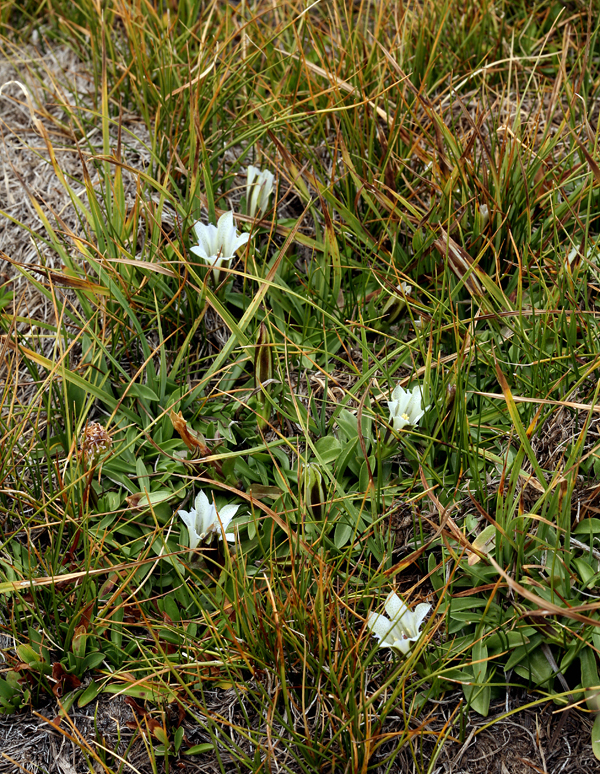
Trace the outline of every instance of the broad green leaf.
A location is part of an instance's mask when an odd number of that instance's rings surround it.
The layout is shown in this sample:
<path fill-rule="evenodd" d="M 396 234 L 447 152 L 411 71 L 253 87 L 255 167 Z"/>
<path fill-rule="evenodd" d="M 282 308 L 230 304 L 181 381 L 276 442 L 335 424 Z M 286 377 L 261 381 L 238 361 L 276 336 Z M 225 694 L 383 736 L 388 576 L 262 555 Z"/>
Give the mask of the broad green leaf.
<path fill-rule="evenodd" d="M 322 462 L 328 464 L 334 461 L 339 457 L 342 447 L 340 441 L 334 436 L 328 435 L 316 440 L 315 447 L 321 458 Z"/>
<path fill-rule="evenodd" d="M 93 680 L 91 682 L 79 697 L 77 703 L 80 708 L 87 706 L 90 703 L 97 697 L 100 692 L 100 688 L 97 682 Z"/>
<path fill-rule="evenodd" d="M 586 701 L 587 705 L 590 710 L 600 711 L 600 680 L 598 672 L 595 652 L 589 647 L 585 647 L 580 654 L 581 681 L 582 685 L 586 690 Z"/>
<path fill-rule="evenodd" d="M 583 519 L 577 524 L 574 530 L 573 529 L 574 534 L 586 534 L 588 535 L 593 534 L 600 533 L 600 519 L 594 518 L 592 517 Z"/>
<path fill-rule="evenodd" d="M 215 749 L 213 743 L 201 743 L 193 746 L 183 751 L 185 755 L 195 755 L 200 754 L 211 751 Z"/>
<path fill-rule="evenodd" d="M 600 761 L 600 714 L 598 714 L 595 719 L 594 722 L 591 735 L 592 747 L 594 755 Z"/>
<path fill-rule="evenodd" d="M 334 535 L 334 542 L 337 548 L 340 549 L 348 543 L 353 533 L 353 527 L 345 521 L 339 521 L 336 525 Z"/>
<path fill-rule="evenodd" d="M 132 383 L 125 390 L 126 395 L 129 396 L 157 402 L 159 401 L 159 396 L 149 387 L 147 385 Z"/>

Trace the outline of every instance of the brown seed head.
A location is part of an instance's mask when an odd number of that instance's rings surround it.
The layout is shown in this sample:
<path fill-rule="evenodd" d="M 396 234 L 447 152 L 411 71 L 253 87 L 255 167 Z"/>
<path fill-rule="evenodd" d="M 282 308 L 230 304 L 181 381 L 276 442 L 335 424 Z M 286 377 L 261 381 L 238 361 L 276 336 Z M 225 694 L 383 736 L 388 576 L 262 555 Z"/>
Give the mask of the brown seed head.
<path fill-rule="evenodd" d="M 83 462 L 86 467 L 92 467 L 96 465 L 104 454 L 112 448 L 112 439 L 104 427 L 100 424 L 96 422 L 91 422 L 86 425 L 81 438 L 81 453 Z"/>

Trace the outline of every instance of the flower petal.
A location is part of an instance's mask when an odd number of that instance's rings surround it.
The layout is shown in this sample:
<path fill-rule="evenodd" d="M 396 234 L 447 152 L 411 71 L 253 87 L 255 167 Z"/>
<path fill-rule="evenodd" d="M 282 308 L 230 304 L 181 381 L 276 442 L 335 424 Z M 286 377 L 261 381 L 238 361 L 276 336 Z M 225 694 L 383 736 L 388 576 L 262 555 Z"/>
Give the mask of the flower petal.
<path fill-rule="evenodd" d="M 264 170 L 262 173 L 262 179 L 260 187 L 260 193 L 259 208 L 262 213 L 266 212 L 268 206 L 269 198 L 273 190 L 274 184 L 274 176 L 269 170 Z"/>
<path fill-rule="evenodd" d="M 254 182 L 256 177 L 260 175 L 260 169 L 250 164 L 247 169 L 247 192 L 251 188 Z"/>
<path fill-rule="evenodd" d="M 406 655 L 410 649 L 412 643 L 410 639 L 404 638 L 395 640 L 390 647 L 404 655 Z"/>
<path fill-rule="evenodd" d="M 199 245 L 190 246 L 190 251 L 196 255 L 197 255 L 203 260 L 208 262 L 210 259 L 203 246 Z"/>
<path fill-rule="evenodd" d="M 214 256 L 218 254 L 218 229 L 212 224 L 207 225 L 196 223 L 194 229 L 200 246 L 204 251 L 208 257 Z"/>
<path fill-rule="evenodd" d="M 195 506 L 197 514 L 196 519 L 196 531 L 201 535 L 206 533 L 215 519 L 216 515 L 214 507 L 203 490 L 201 490 L 198 494 L 195 500 Z"/>
<path fill-rule="evenodd" d="M 193 529 L 195 525 L 195 510 L 188 512 L 183 510 L 179 510 L 178 514 L 182 519 L 185 524 L 189 529 Z"/>
<path fill-rule="evenodd" d="M 417 425 L 417 424 L 424 414 L 426 412 L 423 410 L 421 411 L 413 417 L 412 425 L 413 423 L 413 425 Z"/>
<path fill-rule="evenodd" d="M 413 615 L 416 632 L 420 635 L 420 628 L 424 620 L 428 614 L 431 609 L 431 605 L 427 603 L 421 603 L 416 606 Z"/>
<path fill-rule="evenodd" d="M 382 646 L 390 647 L 389 636 L 394 628 L 394 623 L 385 616 L 383 615 L 370 612 L 365 623 L 369 629 L 380 642 Z"/>
<path fill-rule="evenodd" d="M 182 510 L 178 511 L 178 515 L 181 517 L 187 528 L 188 532 L 188 541 L 190 549 L 195 549 L 200 541 L 200 537 L 197 532 L 195 527 L 196 525 L 196 512 L 193 508 L 190 512 L 187 512 Z"/>
<path fill-rule="evenodd" d="M 417 385 L 412 392 L 407 403 L 406 412 L 411 418 L 415 416 L 421 412 L 422 396 L 421 389 Z"/>
<path fill-rule="evenodd" d="M 226 532 L 228 526 L 235 515 L 240 506 L 238 505 L 228 504 L 219 509 L 218 513 L 221 523 L 223 527 L 223 531 Z"/>
<path fill-rule="evenodd" d="M 230 259 L 233 255 L 233 244 L 236 235 L 236 231 L 233 220 L 233 211 L 225 212 L 219 219 L 217 226 L 217 244 L 221 255 L 226 259 Z"/>
<path fill-rule="evenodd" d="M 394 422 L 394 430 L 398 431 L 403 429 L 406 426 L 411 424 L 409 420 L 408 420 L 403 417 L 397 417 Z"/>
<path fill-rule="evenodd" d="M 220 266 L 222 259 L 216 255 L 208 255 L 202 246 L 198 245 L 199 246 L 191 246 L 190 251 L 201 258 L 204 262 L 211 266 L 215 265 Z"/>
<path fill-rule="evenodd" d="M 396 401 L 400 401 L 406 397 L 406 392 L 399 383 L 394 389 L 391 396 L 392 400 Z"/>
<path fill-rule="evenodd" d="M 397 623 L 409 612 L 408 608 L 404 602 L 395 592 L 391 592 L 387 598 L 384 605 L 386 612 L 395 623 Z"/>
<path fill-rule="evenodd" d="M 260 175 L 260 169 L 251 165 L 250 165 L 247 170 L 246 202 L 246 207 L 247 213 L 250 217 L 254 217 L 256 213 L 258 191 L 257 180 Z"/>
<path fill-rule="evenodd" d="M 233 245 L 233 250 L 232 255 L 236 253 L 238 249 L 244 245 L 248 242 L 250 238 L 250 233 L 244 232 L 235 238 Z"/>

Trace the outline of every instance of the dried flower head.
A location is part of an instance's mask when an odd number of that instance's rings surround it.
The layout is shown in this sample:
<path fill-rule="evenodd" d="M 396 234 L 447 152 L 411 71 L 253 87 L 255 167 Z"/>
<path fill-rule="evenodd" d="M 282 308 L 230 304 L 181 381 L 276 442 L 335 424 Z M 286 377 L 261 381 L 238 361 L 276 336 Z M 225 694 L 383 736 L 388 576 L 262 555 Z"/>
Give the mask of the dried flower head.
<path fill-rule="evenodd" d="M 86 426 L 82 434 L 80 444 L 82 460 L 86 468 L 91 468 L 96 466 L 100 460 L 112 447 L 112 438 L 104 427 L 100 424 L 96 422 L 89 422 Z"/>

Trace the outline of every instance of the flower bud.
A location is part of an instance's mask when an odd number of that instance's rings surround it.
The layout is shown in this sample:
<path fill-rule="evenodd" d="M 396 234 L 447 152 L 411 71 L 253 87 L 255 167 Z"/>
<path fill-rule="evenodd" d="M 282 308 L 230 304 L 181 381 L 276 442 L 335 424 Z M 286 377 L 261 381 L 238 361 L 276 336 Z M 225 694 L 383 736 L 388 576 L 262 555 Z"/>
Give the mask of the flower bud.
<path fill-rule="evenodd" d="M 450 408 L 453 404 L 455 399 L 456 393 L 456 385 L 454 380 L 446 385 L 446 391 L 445 402 L 446 408 Z"/>
<path fill-rule="evenodd" d="M 257 400 L 257 422 L 258 426 L 261 430 L 265 430 L 268 426 L 271 415 L 271 405 L 267 397 L 266 393 L 269 383 L 273 376 L 273 363 L 270 338 L 267 326 L 261 322 L 259 329 L 255 348 L 254 361 L 254 368 L 255 386 L 258 391 Z"/>
<path fill-rule="evenodd" d="M 315 519 L 321 519 L 325 501 L 325 495 L 322 475 L 317 464 L 312 463 L 307 465 L 303 466 L 302 475 L 303 496 L 307 507 Z"/>
<path fill-rule="evenodd" d="M 250 165 L 247 170 L 246 206 L 247 214 L 254 219 L 259 214 L 263 217 L 268 208 L 269 198 L 274 189 L 274 176 L 270 171 L 266 170 L 261 171 L 259 168 Z"/>
<path fill-rule="evenodd" d="M 256 344 L 254 358 L 255 386 L 260 388 L 273 377 L 273 368 L 271 347 L 271 343 L 268 329 L 264 322 L 260 323 Z"/>
<path fill-rule="evenodd" d="M 396 289 L 396 292 L 392 293 L 388 299 L 382 311 L 382 316 L 387 319 L 388 324 L 394 322 L 406 305 L 406 298 L 412 294 L 412 287 L 403 281 Z"/>
<path fill-rule="evenodd" d="M 479 213 L 481 218 L 482 228 L 483 229 L 485 228 L 490 218 L 490 214 L 488 206 L 482 203 L 479 208 Z"/>

